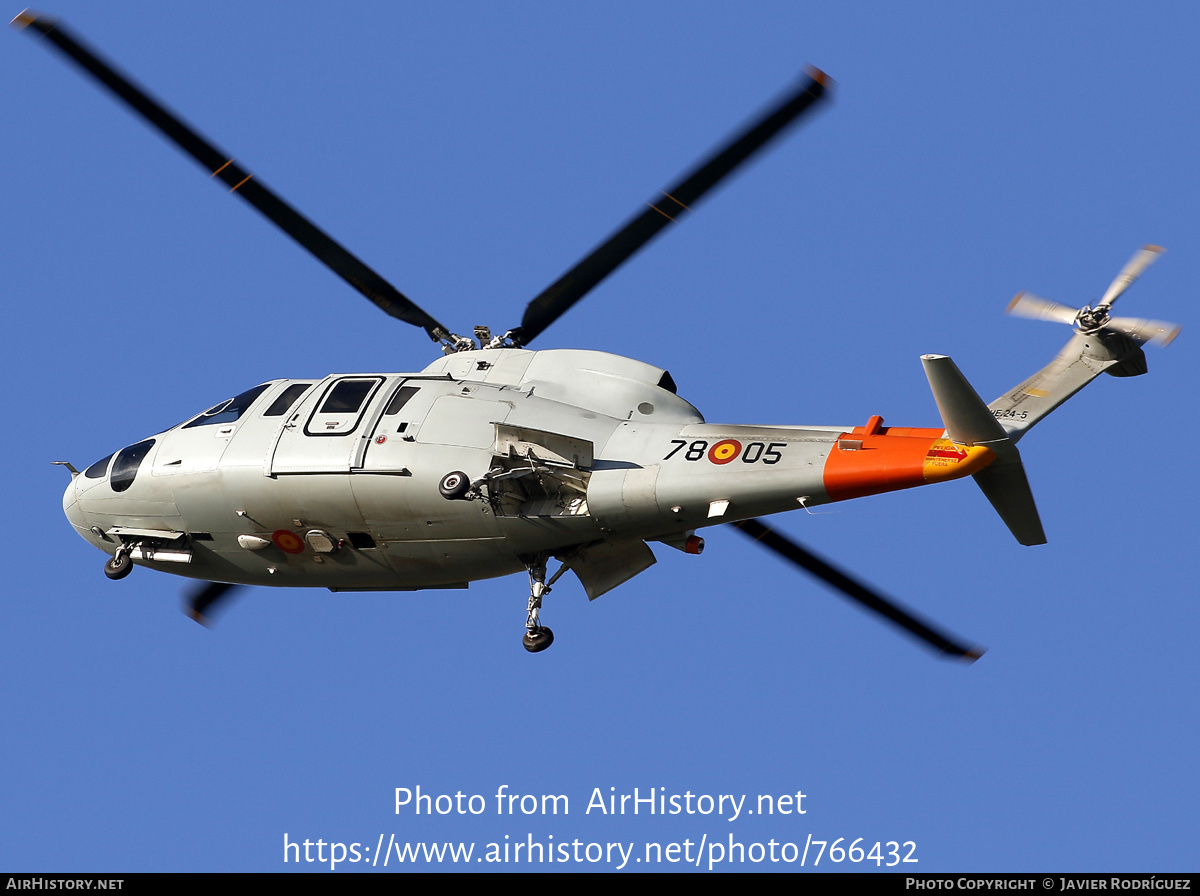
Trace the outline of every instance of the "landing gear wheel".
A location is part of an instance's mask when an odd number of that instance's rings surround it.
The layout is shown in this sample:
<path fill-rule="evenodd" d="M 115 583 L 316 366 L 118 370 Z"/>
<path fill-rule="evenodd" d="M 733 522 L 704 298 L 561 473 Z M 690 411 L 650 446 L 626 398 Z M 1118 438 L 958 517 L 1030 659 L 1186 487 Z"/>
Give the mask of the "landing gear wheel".
<path fill-rule="evenodd" d="M 548 627 L 543 626 L 539 626 L 527 631 L 523 638 L 523 644 L 526 650 L 532 653 L 540 652 L 548 648 L 553 643 L 554 637 L 552 630 Z"/>
<path fill-rule="evenodd" d="M 463 498 L 470 489 L 470 480 L 466 473 L 459 471 L 449 473 L 443 477 L 439 485 L 439 490 L 442 497 L 448 500 L 457 500 Z"/>
<path fill-rule="evenodd" d="M 133 565 L 131 557 L 127 554 L 121 553 L 109 560 L 104 565 L 104 572 L 107 577 L 112 580 L 119 580 L 125 577 L 132 571 Z"/>

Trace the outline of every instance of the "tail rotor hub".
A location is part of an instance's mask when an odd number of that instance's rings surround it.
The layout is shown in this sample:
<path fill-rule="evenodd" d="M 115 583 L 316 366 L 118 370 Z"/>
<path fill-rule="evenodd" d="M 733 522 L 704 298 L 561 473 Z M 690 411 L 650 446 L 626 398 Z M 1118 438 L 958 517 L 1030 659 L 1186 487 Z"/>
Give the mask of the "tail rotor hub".
<path fill-rule="evenodd" d="M 1087 305 L 1078 312 L 1077 321 L 1079 328 L 1084 332 L 1090 332 L 1102 329 L 1109 319 L 1108 308 L 1102 305 L 1094 309 Z"/>
<path fill-rule="evenodd" d="M 1168 345 L 1180 332 L 1179 325 L 1163 321 L 1125 317 L 1111 317 L 1110 313 L 1113 305 L 1138 278 L 1165 250 L 1160 246 L 1148 245 L 1138 250 L 1113 281 L 1095 307 L 1089 305 L 1077 310 L 1071 307 L 1023 292 L 1017 294 L 1007 308 L 1008 313 L 1027 318 L 1056 322 L 1076 326 L 1080 332 L 1087 335 L 1098 334 L 1102 331 L 1118 334 L 1132 340 L 1137 345 L 1152 343 L 1162 346 Z"/>

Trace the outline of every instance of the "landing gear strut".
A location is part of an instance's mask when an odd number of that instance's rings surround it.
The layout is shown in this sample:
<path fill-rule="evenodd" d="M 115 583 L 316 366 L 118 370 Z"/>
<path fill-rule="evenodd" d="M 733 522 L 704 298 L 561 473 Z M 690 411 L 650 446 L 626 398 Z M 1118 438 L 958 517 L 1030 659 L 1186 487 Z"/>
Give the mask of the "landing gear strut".
<path fill-rule="evenodd" d="M 554 636 L 551 629 L 538 623 L 543 596 L 551 590 L 546 583 L 546 567 L 547 555 L 538 554 L 526 563 L 530 578 L 531 593 L 529 599 L 526 632 L 523 638 L 523 645 L 528 652 L 535 653 L 547 649 L 553 642 Z"/>

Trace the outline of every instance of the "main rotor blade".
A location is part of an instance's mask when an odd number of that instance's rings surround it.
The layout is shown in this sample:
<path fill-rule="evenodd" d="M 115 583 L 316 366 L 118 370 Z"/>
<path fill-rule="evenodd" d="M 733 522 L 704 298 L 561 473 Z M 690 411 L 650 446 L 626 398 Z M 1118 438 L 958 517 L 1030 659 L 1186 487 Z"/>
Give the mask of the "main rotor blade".
<path fill-rule="evenodd" d="M 206 614 L 213 605 L 227 598 L 228 592 L 241 586 L 227 583 L 215 582 L 209 582 L 202 586 L 192 591 L 185 600 L 185 613 L 191 618 L 202 625 L 208 626 L 210 620 Z"/>
<path fill-rule="evenodd" d="M 1110 285 L 1104 296 L 1096 307 L 1111 306 L 1146 269 L 1152 263 L 1166 250 L 1161 247 L 1152 245 L 1147 245 L 1138 250 Z"/>
<path fill-rule="evenodd" d="M 869 609 L 882 615 L 942 652 L 974 662 L 984 653 L 982 649 L 965 647 L 932 628 L 897 604 L 852 578 L 791 540 L 769 528 L 757 519 L 750 519 L 731 524 L 771 550 L 818 577 Z"/>
<path fill-rule="evenodd" d="M 830 79 L 823 72 L 810 67 L 806 80 L 799 87 L 773 106 L 681 180 L 647 203 L 648 208 L 628 222 L 528 304 L 519 328 L 511 333 L 518 345 L 527 345 L 600 282 L 668 225 L 674 222 L 702 197 L 825 95 Z"/>
<path fill-rule="evenodd" d="M 204 137 L 81 43 L 56 21 L 27 10 L 14 19 L 12 25 L 21 28 L 29 27 L 38 32 L 197 161 L 215 178 L 219 179 L 344 280 L 388 314 L 407 323 L 424 328 L 436 342 L 448 331 L 439 322 L 401 293 L 381 276 L 325 233 Z"/>

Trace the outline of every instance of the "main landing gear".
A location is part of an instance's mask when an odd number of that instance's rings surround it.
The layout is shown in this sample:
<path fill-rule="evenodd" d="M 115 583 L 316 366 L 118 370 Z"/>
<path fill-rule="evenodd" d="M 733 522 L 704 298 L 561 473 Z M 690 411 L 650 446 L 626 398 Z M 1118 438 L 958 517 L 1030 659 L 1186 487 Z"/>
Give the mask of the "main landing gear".
<path fill-rule="evenodd" d="M 523 644 L 526 650 L 532 653 L 539 652 L 548 648 L 553 642 L 554 636 L 552 631 L 549 627 L 541 626 L 537 626 L 528 630 L 523 637 Z"/>
<path fill-rule="evenodd" d="M 528 652 L 535 653 L 545 650 L 553 643 L 554 637 L 552 630 L 540 624 L 539 617 L 543 596 L 551 591 L 550 585 L 546 583 L 546 563 L 548 556 L 544 554 L 539 554 L 526 561 L 530 579 L 531 593 L 529 599 L 526 632 L 523 638 L 523 645 Z M 562 572 L 561 569 L 550 581 L 555 581 Z"/>

